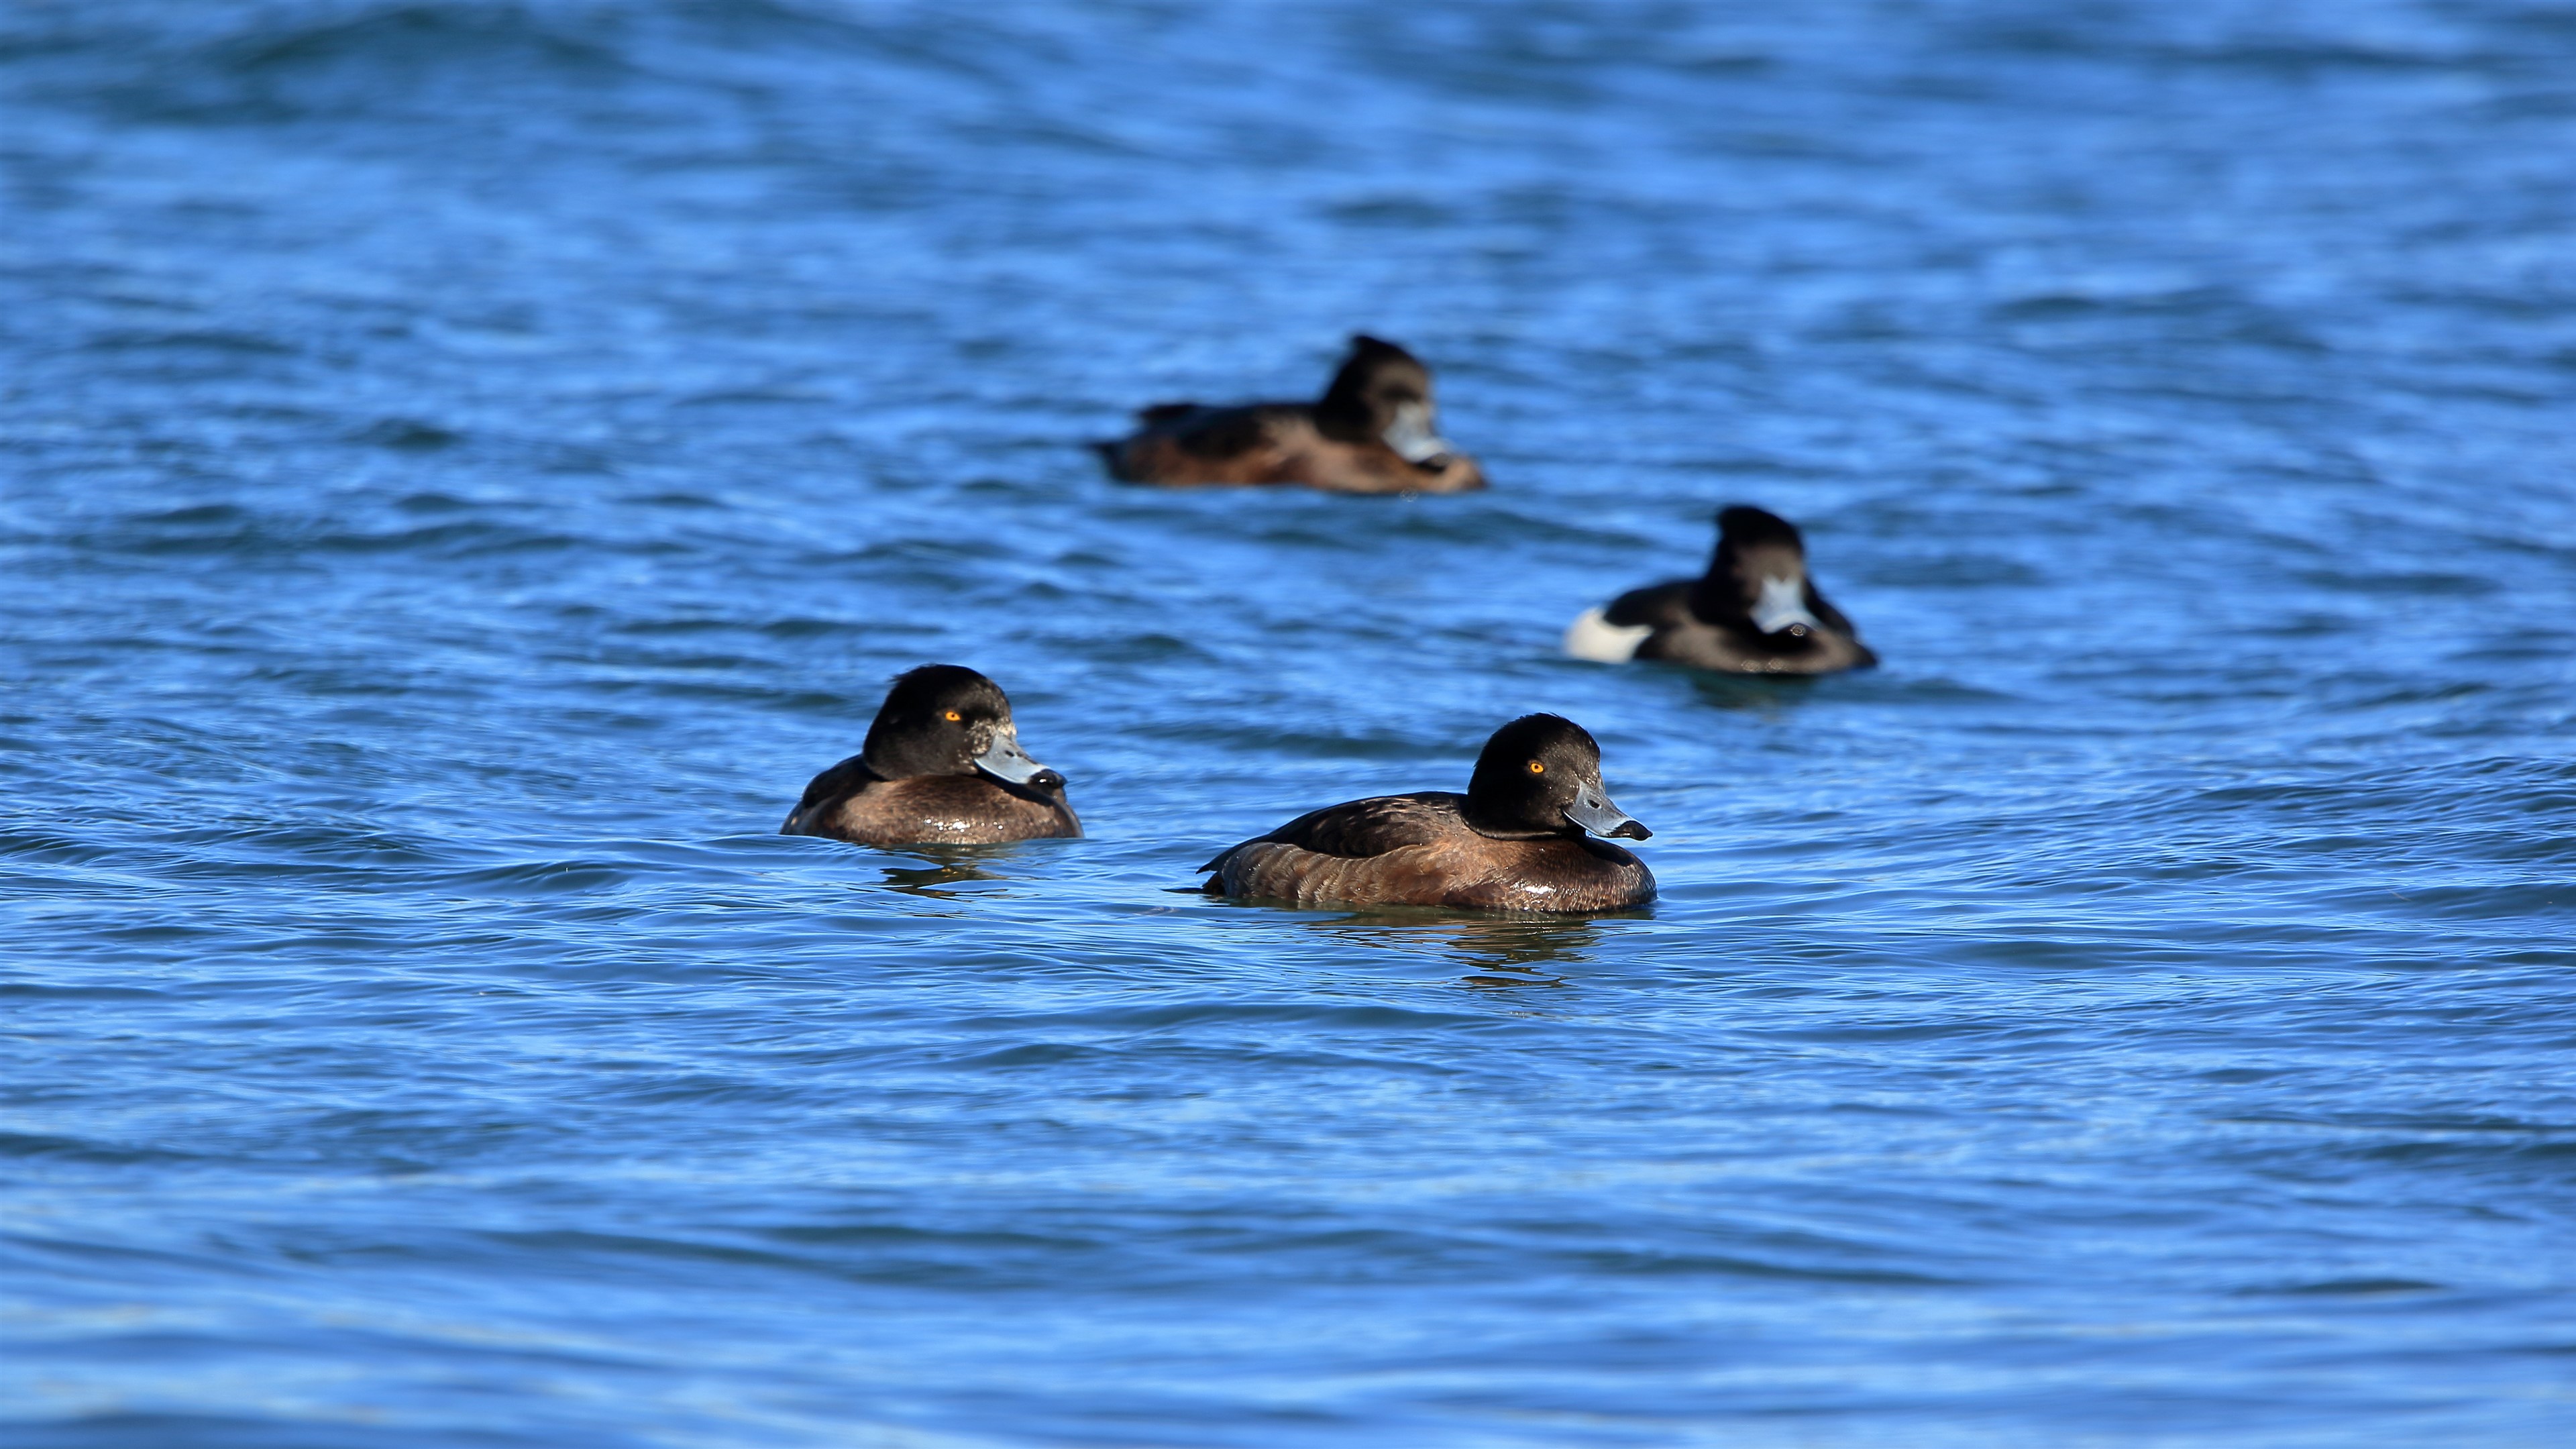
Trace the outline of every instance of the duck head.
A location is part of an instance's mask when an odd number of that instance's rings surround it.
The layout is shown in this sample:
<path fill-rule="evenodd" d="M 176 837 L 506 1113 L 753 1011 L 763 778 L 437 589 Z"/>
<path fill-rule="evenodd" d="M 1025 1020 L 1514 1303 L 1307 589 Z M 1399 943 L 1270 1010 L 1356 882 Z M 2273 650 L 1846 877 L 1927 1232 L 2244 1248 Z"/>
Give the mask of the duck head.
<path fill-rule="evenodd" d="M 1366 335 L 1353 336 L 1352 349 L 1315 409 L 1316 426 L 1327 436 L 1343 442 L 1380 441 L 1417 468 L 1435 472 L 1447 466 L 1458 450 L 1437 431 L 1437 410 L 1428 369 L 1404 348 Z"/>
<path fill-rule="evenodd" d="M 1066 783 L 1060 774 L 1032 759 L 1020 745 L 1008 700 L 998 686 L 976 671 L 958 666 L 933 663 L 897 676 L 870 728 L 862 752 L 863 763 L 880 778 L 894 780 L 936 775 L 970 775 L 980 772 L 1006 783 L 1041 790 L 1059 789 Z"/>
<path fill-rule="evenodd" d="M 1612 804 L 1600 777 L 1600 751 L 1592 736 L 1576 723 L 1554 714 L 1532 714 L 1507 723 L 1489 738 L 1476 764 L 1468 792 L 1466 813 L 1469 824 L 1486 835 L 1593 834 L 1611 838 L 1648 839 L 1652 832 Z"/>
<path fill-rule="evenodd" d="M 1723 509 L 1718 516 L 1720 536 L 1708 570 L 1691 592 L 1690 611 L 1709 623 L 1749 629 L 1775 648 L 1787 653 L 1810 645 L 1827 626 L 1816 612 L 1816 601 L 1807 574 L 1803 540 L 1794 525 L 1763 509 L 1739 505 Z"/>

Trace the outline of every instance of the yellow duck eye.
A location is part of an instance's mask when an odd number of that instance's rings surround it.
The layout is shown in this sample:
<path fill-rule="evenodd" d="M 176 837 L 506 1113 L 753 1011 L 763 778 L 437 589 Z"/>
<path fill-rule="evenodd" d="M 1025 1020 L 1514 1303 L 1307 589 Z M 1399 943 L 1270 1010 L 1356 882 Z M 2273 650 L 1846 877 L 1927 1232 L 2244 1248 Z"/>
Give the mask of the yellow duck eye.
<path fill-rule="evenodd" d="M 945 712 L 945 718 L 951 722 L 958 722 L 962 720 L 962 716 L 960 712 L 956 710 L 949 710 Z"/>
<path fill-rule="evenodd" d="M 1534 775 L 1543 774 L 1546 768 L 1542 761 L 1532 760 L 1528 762 L 1528 771 Z"/>

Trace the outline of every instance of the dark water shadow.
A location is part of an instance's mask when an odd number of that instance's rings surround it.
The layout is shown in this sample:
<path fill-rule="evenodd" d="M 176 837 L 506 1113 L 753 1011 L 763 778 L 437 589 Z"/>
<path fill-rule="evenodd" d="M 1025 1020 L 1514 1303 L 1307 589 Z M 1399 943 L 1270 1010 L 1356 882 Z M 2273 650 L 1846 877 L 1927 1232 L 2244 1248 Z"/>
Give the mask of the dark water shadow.
<path fill-rule="evenodd" d="M 1011 880 L 1015 877 L 989 867 L 1001 865 L 1017 853 L 1018 843 L 994 845 L 922 845 L 888 848 L 888 853 L 915 857 L 923 864 L 884 867 L 881 887 L 930 899 L 947 901 L 962 900 L 976 893 L 942 888 L 971 882 Z"/>
<path fill-rule="evenodd" d="M 1737 712 L 1781 713 L 1813 700 L 1819 680 L 1833 676 L 1728 674 L 1671 666 L 1666 666 L 1684 675 L 1698 700 L 1713 707 Z"/>
<path fill-rule="evenodd" d="M 1333 918 L 1303 922 L 1306 927 L 1352 945 L 1445 957 L 1470 971 L 1463 983 L 1480 988 L 1567 984 L 1557 971 L 1586 960 L 1602 942 L 1604 923 L 1652 916 L 1647 909 L 1574 916 L 1536 913 L 1463 913 L 1426 908 L 1379 907 Z"/>

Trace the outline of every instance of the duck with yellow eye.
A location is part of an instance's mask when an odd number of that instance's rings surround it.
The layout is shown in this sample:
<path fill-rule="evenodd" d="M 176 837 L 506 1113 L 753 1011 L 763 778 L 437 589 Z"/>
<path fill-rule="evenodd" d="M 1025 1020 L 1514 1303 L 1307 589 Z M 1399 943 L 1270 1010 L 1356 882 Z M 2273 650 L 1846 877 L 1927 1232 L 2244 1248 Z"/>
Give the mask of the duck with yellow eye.
<path fill-rule="evenodd" d="M 1032 759 L 1020 745 L 1009 702 L 995 683 L 974 670 L 952 665 L 925 665 L 897 677 L 868 732 L 862 751 L 814 777 L 780 833 L 824 836 L 867 845 L 980 844 L 1082 835 L 1081 824 L 1066 800 L 1064 776 Z"/>
<path fill-rule="evenodd" d="M 1505 724 L 1484 745 L 1466 793 L 1424 792 L 1352 801 L 1305 814 L 1266 835 L 1235 845 L 1205 865 L 1208 894 L 1309 905 L 1413 905 L 1492 910 L 1575 912 L 1617 910 L 1645 904 L 1655 897 L 1654 877 L 1636 856 L 1598 836 L 1645 840 L 1652 832 L 1613 806 L 1601 781 L 1599 746 L 1581 726 L 1553 714 L 1533 714 Z"/>

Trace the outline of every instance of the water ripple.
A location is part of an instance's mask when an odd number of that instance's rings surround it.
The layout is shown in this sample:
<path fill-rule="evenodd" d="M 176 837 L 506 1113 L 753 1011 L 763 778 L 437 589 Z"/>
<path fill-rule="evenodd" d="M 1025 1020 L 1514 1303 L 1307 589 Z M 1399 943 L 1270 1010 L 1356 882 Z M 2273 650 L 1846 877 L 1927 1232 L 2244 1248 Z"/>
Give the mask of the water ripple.
<path fill-rule="evenodd" d="M 1179 7 L 772 0 L 107 0 L 0 10 L 0 818 L 0 1434 L 19 1444 L 2335 1444 L 2564 1442 L 2568 1191 L 2576 1161 L 2571 448 L 2576 26 L 2546 5 L 1685 8 L 1659 2 Z M 1590 920 L 1246 907 L 1197 895 L 1197 863 L 1320 802 L 1455 787 L 1495 722 L 1545 707 L 1590 725 L 1663 889 L 1651 908 Z M 1439 367 L 1445 427 L 1490 467 L 1492 492 L 1432 499 L 1169 493 L 1110 484 L 1086 448 L 1153 400 L 1311 396 L 1355 329 L 1401 337 Z M 1092 828 L 1084 840 L 882 853 L 770 833 L 807 777 L 857 748 L 890 673 L 938 657 L 993 673 Z M 1741 500 L 1786 512 L 1886 667 L 1816 682 L 1719 679 L 1558 658 L 1555 636 L 1580 608 L 1701 566 L 1714 509 Z"/>

